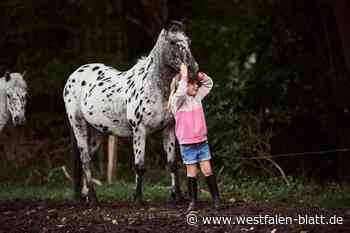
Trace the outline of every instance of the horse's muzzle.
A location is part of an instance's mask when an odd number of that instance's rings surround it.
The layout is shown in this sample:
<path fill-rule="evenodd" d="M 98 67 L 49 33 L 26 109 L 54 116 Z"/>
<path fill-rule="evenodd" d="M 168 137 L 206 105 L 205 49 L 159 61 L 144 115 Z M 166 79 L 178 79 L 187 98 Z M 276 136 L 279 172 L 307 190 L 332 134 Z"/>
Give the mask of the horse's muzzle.
<path fill-rule="evenodd" d="M 14 119 L 14 125 L 17 127 L 23 127 L 24 126 L 26 121 L 25 118 L 21 118 L 16 116 Z"/>

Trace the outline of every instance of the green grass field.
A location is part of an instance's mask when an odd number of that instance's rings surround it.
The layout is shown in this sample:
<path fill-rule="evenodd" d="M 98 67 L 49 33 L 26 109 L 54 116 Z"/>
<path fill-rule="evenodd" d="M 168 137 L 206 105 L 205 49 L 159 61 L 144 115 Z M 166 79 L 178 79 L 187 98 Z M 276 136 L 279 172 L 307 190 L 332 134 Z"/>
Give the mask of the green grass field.
<path fill-rule="evenodd" d="M 312 207 L 335 208 L 346 208 L 350 207 L 350 186 L 346 184 L 327 183 L 322 185 L 311 182 L 307 182 L 296 179 L 289 178 L 291 182 L 291 186 L 287 186 L 279 179 L 274 178 L 266 179 L 232 179 L 225 177 L 220 180 L 220 188 L 225 201 L 232 202 L 240 201 L 251 202 L 262 202 L 280 206 L 284 205 L 288 207 Z M 0 200 L 26 199 L 36 200 L 41 199 L 64 200 L 72 199 L 72 190 L 69 184 L 64 183 L 60 184 L 35 185 L 15 184 L 0 184 Z M 134 188 L 134 184 L 129 182 L 120 181 L 110 185 L 104 184 L 101 186 L 97 186 L 96 191 L 99 199 L 107 201 L 131 201 Z M 144 199 L 147 201 L 169 201 L 170 187 L 166 185 L 151 184 L 146 182 L 144 186 Z M 209 200 L 210 197 L 203 179 L 200 179 L 200 200 Z M 182 186 L 182 190 L 186 192 L 186 184 L 183 179 Z"/>

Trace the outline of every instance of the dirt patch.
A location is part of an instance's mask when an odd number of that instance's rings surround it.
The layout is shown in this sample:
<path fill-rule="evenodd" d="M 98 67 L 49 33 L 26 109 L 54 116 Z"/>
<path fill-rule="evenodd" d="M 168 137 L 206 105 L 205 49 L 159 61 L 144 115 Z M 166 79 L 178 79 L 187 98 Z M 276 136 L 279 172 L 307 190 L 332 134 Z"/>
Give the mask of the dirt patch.
<path fill-rule="evenodd" d="M 186 207 L 186 203 L 174 205 L 169 203 L 148 203 L 141 205 L 135 205 L 129 202 L 101 202 L 97 208 L 90 208 L 77 202 L 69 201 L 31 201 L 18 200 L 14 201 L 0 201 L 0 232 L 8 233 L 13 232 L 34 232 L 38 233 L 59 232 L 92 232 L 96 233 L 103 232 L 147 232 L 151 233 L 164 232 L 174 233 L 181 232 L 188 232 L 195 233 L 204 232 L 208 233 L 215 232 L 244 232 L 279 233 L 283 232 L 310 233 L 312 232 L 319 233 L 329 232 L 346 233 L 350 232 L 350 214 L 348 209 L 339 209 L 329 210 L 314 208 L 289 208 L 285 207 L 273 208 L 265 204 L 247 203 L 242 202 L 225 204 L 221 210 L 217 212 L 210 209 L 208 203 L 201 202 L 199 211 L 195 213 L 197 215 L 198 223 L 194 225 L 189 225 L 186 221 L 186 215 L 184 211 Z M 321 225 L 317 224 L 311 225 L 289 224 L 285 225 L 277 224 L 266 224 L 262 225 L 250 224 L 213 224 L 207 225 L 203 223 L 201 217 L 206 216 L 232 216 L 231 220 L 236 216 L 284 216 L 297 217 L 298 214 L 304 216 L 308 215 L 309 217 L 322 215 L 327 219 L 333 216 L 343 217 L 343 224 L 339 225 Z M 272 221 L 272 217 L 264 220 Z"/>

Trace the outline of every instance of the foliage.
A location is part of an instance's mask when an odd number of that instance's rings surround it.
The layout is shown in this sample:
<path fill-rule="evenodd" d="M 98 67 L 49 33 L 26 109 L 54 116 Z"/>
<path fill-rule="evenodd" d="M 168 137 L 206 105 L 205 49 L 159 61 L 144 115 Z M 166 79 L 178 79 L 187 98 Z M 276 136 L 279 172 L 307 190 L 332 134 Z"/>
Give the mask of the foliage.
<path fill-rule="evenodd" d="M 192 51 L 202 70 L 214 79 L 214 88 L 205 101 L 206 116 L 215 166 L 227 175 L 261 175 L 273 177 L 279 174 L 270 161 L 254 160 L 249 158 L 271 153 L 270 138 L 289 126 L 295 116 L 302 118 L 293 128 L 306 128 L 308 123 L 305 119 L 318 123 L 325 136 L 319 136 L 328 143 L 325 147 L 336 145 L 347 146 L 348 110 L 345 85 L 338 82 L 348 76 L 335 75 L 343 72 L 343 58 L 337 55 L 343 52 L 338 37 L 336 19 L 327 10 L 331 10 L 325 1 L 315 1 L 237 0 L 231 1 L 217 0 L 169 1 L 169 11 L 182 11 L 180 5 L 190 5 L 189 31 L 192 41 Z M 139 1 L 117 1 L 125 3 L 122 9 L 113 1 L 55 1 L 51 3 L 43 0 L 30 1 L 2 0 L 0 5 L 4 10 L 0 17 L 0 24 L 4 30 L 1 40 L 0 76 L 6 69 L 27 71 L 30 98 L 28 102 L 31 114 L 28 118 L 28 128 L 36 132 L 27 137 L 28 145 L 35 136 L 35 146 L 29 147 L 6 141 L 11 146 L 24 148 L 30 157 L 25 163 L 23 157 L 17 161 L 2 160 L 0 166 L 5 168 L 0 181 L 10 179 L 27 179 L 28 183 L 46 183 L 51 169 L 70 162 L 68 137 L 69 133 L 61 95 L 64 83 L 71 72 L 79 65 L 91 62 L 105 62 L 123 70 L 135 62 L 140 55 L 148 52 L 162 22 L 157 19 L 157 1 L 153 1 L 148 9 Z M 147 162 L 158 168 L 164 168 L 165 158 L 161 151 L 160 138 L 150 139 Z M 133 159 L 129 145 L 123 146 L 117 176 L 134 179 L 132 169 Z M 283 145 L 287 151 L 295 148 L 284 138 Z M 15 168 L 19 173 L 12 177 L 4 172 Z M 47 101 L 46 95 L 54 96 L 55 101 Z M 343 164 L 345 172 L 347 163 L 339 162 L 332 158 L 335 163 Z M 305 144 L 314 144 L 310 137 Z M 333 63 L 333 67 L 330 71 L 327 63 Z"/>
<path fill-rule="evenodd" d="M 227 184 L 222 186 L 227 199 L 235 198 L 233 200 L 258 201 L 276 204 L 284 204 L 289 207 L 294 207 L 298 206 L 307 207 L 338 208 L 348 207 L 350 204 L 350 200 L 346 194 L 350 187 L 346 184 L 338 184 L 333 182 L 321 184 L 302 178 L 288 177 L 290 185 L 286 186 L 281 179 L 275 178 L 267 178 L 263 177 L 259 178 L 249 178 L 251 177 L 233 179 L 227 176 L 223 178 L 222 183 Z"/>
<path fill-rule="evenodd" d="M 210 139 L 215 159 L 219 167 L 224 166 L 226 172 L 241 174 L 255 170 L 272 175 L 276 174 L 270 171 L 270 163 L 243 159 L 237 159 L 259 156 L 258 152 L 270 153 L 270 149 L 262 148 L 257 148 L 256 142 L 264 141 L 264 147 L 270 147 L 270 139 L 282 128 L 288 126 L 291 115 L 286 104 L 290 79 L 300 75 L 299 67 L 288 63 L 284 64 L 276 61 L 274 56 L 286 42 L 279 38 L 279 34 L 273 32 L 274 21 L 273 2 L 253 1 L 236 1 L 230 4 L 220 5 L 207 0 L 205 6 L 198 14 L 202 16 L 206 15 L 221 14 L 216 18 L 199 17 L 191 22 L 191 27 L 193 39 L 196 43 L 193 49 L 203 70 L 207 71 L 214 80 L 215 86 L 205 102 Z"/>

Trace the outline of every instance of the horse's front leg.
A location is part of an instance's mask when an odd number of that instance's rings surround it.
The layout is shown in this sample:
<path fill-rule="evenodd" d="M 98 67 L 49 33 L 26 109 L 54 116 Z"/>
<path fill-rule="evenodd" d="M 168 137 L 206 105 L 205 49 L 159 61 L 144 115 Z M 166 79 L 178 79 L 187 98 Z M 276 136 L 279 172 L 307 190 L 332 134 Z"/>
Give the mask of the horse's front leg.
<path fill-rule="evenodd" d="M 141 203 L 142 201 L 142 186 L 143 176 L 145 172 L 144 163 L 145 151 L 146 137 L 146 133 L 144 129 L 142 128 L 135 128 L 133 134 L 133 146 L 135 163 L 136 181 L 136 187 L 134 197 L 134 201 L 137 202 Z"/>
<path fill-rule="evenodd" d="M 176 156 L 175 143 L 176 142 L 174 125 L 171 125 L 163 130 L 163 146 L 165 151 L 167 155 L 167 159 L 170 172 L 171 179 L 172 191 L 171 196 L 173 200 L 178 201 L 183 200 L 183 198 L 180 187 L 180 184 L 178 172 L 178 165 L 176 160 Z"/>

